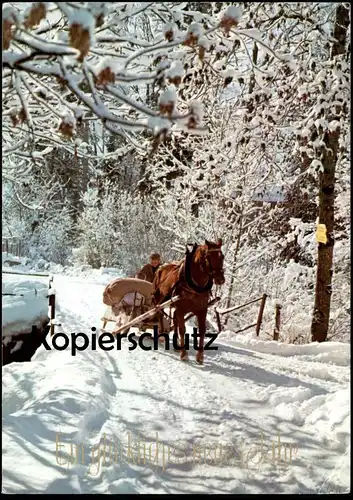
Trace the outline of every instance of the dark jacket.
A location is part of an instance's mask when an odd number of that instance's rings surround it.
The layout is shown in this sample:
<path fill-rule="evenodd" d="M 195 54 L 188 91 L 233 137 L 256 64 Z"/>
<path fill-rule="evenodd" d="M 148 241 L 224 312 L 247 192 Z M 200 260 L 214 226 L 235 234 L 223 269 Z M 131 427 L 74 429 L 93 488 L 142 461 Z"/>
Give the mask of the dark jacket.
<path fill-rule="evenodd" d="M 151 282 L 152 284 L 154 277 L 155 273 L 159 266 L 154 268 L 153 269 L 152 265 L 149 263 L 142 267 L 142 268 L 135 276 L 136 278 Z"/>

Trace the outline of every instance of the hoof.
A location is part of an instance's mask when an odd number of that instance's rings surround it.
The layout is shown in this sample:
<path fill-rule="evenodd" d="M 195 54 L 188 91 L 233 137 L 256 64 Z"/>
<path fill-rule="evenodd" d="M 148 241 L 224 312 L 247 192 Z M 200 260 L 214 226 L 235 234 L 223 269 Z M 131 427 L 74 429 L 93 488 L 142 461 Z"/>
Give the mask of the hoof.
<path fill-rule="evenodd" d="M 201 355 L 197 355 L 196 358 L 196 362 L 200 365 L 202 365 L 204 360 L 204 357 L 202 353 Z"/>
<path fill-rule="evenodd" d="M 181 353 L 180 358 L 182 361 L 188 361 L 188 355 L 185 351 L 185 353 Z"/>

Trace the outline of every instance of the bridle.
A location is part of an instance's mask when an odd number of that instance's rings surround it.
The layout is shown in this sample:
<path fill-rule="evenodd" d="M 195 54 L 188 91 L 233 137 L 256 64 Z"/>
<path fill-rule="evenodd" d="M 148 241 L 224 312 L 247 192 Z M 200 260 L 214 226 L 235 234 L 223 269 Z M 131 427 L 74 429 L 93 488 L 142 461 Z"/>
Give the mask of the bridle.
<path fill-rule="evenodd" d="M 190 265 L 196 250 L 201 247 L 195 244 L 191 252 L 187 251 L 186 254 L 183 266 L 184 268 L 184 277 L 187 285 L 193 292 L 198 293 L 205 293 L 211 291 L 213 284 L 214 278 L 217 272 L 213 268 L 209 258 L 209 252 L 220 252 L 223 258 L 223 255 L 219 248 L 211 249 L 207 249 L 207 253 L 200 263 L 200 267 L 204 274 L 209 277 L 209 278 L 206 284 L 202 286 L 196 284 L 192 278 Z"/>
<path fill-rule="evenodd" d="M 207 248 L 206 254 L 199 264 L 201 269 L 206 276 L 208 276 L 208 280 L 206 284 L 201 286 L 195 283 L 191 275 L 191 263 L 196 251 L 201 245 L 194 244 L 192 251 L 187 250 L 184 259 L 181 264 L 179 274 L 179 278 L 174 285 L 171 293 L 171 297 L 177 294 L 177 291 L 186 287 L 190 291 L 197 294 L 207 293 L 211 291 L 217 271 L 213 269 L 209 256 L 209 252 L 219 252 L 223 262 L 224 257 L 220 249 L 221 248 Z M 162 283 L 168 278 L 169 274 L 164 277 L 161 283 Z M 164 266 L 162 265 L 158 270 Z"/>
<path fill-rule="evenodd" d="M 214 279 L 217 272 L 217 270 L 214 270 L 212 266 L 211 262 L 209 258 L 209 254 L 212 252 L 216 252 L 219 253 L 223 263 L 224 256 L 219 248 L 213 248 L 211 249 L 207 249 L 207 252 L 203 262 L 205 263 L 205 266 L 202 262 L 201 266 L 200 266 L 204 273 L 210 276 Z"/>

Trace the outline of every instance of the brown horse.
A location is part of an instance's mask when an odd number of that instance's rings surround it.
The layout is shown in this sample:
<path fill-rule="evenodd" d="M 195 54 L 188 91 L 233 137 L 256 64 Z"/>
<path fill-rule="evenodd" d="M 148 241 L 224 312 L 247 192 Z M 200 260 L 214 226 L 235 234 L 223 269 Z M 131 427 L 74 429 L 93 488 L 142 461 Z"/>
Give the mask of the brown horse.
<path fill-rule="evenodd" d="M 204 245 L 199 245 L 195 243 L 191 252 L 187 248 L 184 260 L 177 264 L 165 264 L 156 272 L 153 284 L 153 293 L 152 304 L 156 305 L 164 302 L 177 295 L 181 298 L 175 303 L 174 322 L 174 334 L 178 334 L 179 328 L 180 354 L 181 360 L 187 360 L 188 356 L 185 344 L 185 315 L 191 312 L 197 317 L 199 333 L 199 340 L 196 360 L 199 364 L 203 364 L 204 354 L 204 339 L 206 331 L 206 319 L 209 299 L 213 282 L 217 285 L 223 285 L 225 281 L 223 269 L 223 263 L 224 257 L 221 250 L 222 240 L 213 243 L 206 240 Z M 160 320 L 160 331 L 162 332 Z"/>

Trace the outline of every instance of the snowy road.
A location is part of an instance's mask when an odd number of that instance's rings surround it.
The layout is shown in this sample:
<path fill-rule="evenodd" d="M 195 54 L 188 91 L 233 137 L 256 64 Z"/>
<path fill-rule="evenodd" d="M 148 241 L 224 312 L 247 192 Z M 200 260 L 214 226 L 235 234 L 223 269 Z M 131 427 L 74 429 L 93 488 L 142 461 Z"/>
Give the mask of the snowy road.
<path fill-rule="evenodd" d="M 3 492 L 14 493 L 284 493 L 346 492 L 350 487 L 350 345 L 336 343 L 304 346 L 275 345 L 237 336 L 237 342 L 219 339 L 217 351 L 205 351 L 205 365 L 201 368 L 194 363 L 195 353 L 191 350 L 189 363 L 182 363 L 173 351 L 146 352 L 138 348 L 130 352 L 124 343 L 121 351 L 87 350 L 71 357 L 70 347 L 64 351 L 38 349 L 33 363 L 13 364 L 3 367 Z M 101 324 L 103 286 L 55 275 L 58 309 L 62 325 L 57 331 L 90 333 L 92 327 L 100 328 Z M 72 445 L 71 464 L 67 457 Z M 140 458 L 136 449 L 140 439 Z"/>

